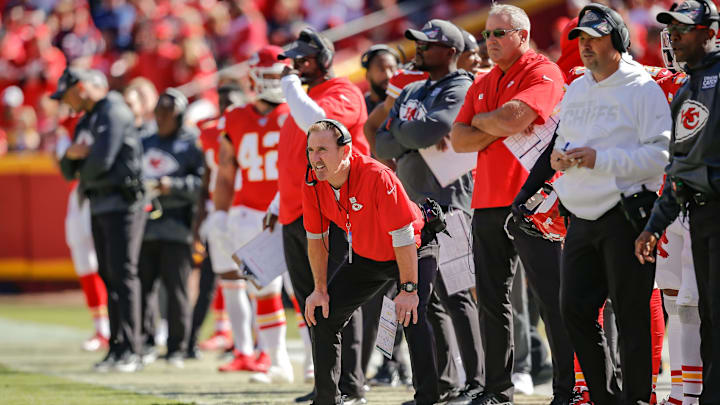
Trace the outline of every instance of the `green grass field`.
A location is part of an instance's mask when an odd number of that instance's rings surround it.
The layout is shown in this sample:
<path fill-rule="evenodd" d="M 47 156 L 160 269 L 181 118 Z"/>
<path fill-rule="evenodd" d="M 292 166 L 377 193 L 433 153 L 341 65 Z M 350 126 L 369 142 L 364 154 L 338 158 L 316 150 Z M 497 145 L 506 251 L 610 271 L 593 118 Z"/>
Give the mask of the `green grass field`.
<path fill-rule="evenodd" d="M 301 382 L 302 347 L 296 325 L 294 311 L 288 311 L 288 347 L 295 367 L 297 384 L 267 385 L 251 383 L 249 373 L 219 373 L 216 368 L 222 363 L 215 353 L 208 353 L 198 361 L 186 361 L 184 369 L 177 369 L 159 361 L 134 374 L 111 373 L 101 374 L 92 371 L 92 364 L 100 359 L 104 354 L 83 352 L 80 348 L 82 341 L 92 334 L 92 323 L 79 291 L 70 293 L 12 296 L 0 296 L 0 404 L 44 405 L 65 404 L 73 405 L 106 404 L 292 404 L 294 398 L 310 391 L 312 385 Z M 397 405 L 412 398 L 412 390 L 404 388 L 375 388 L 366 395 L 370 404 Z M 546 396 L 516 397 L 517 404 L 540 404 L 549 402 Z M 203 326 L 202 337 L 212 334 L 212 320 L 210 315 Z"/>

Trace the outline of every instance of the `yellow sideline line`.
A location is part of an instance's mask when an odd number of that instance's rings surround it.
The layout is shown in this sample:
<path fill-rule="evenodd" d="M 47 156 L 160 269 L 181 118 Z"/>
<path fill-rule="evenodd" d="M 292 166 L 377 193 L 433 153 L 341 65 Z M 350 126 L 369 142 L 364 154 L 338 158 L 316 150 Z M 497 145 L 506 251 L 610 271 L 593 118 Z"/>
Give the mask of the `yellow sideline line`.
<path fill-rule="evenodd" d="M 32 260 L 12 258 L 10 259 L 0 259 L 0 281 L 27 281 L 32 280 L 37 281 L 41 280 L 46 281 L 68 281 L 77 279 L 71 259 L 46 259 Z"/>
<path fill-rule="evenodd" d="M 336 65 L 336 72 L 338 77 L 347 77 L 351 82 L 356 83 L 363 81 L 365 72 L 360 63 L 360 53 Z M 476 32 L 483 28 L 485 24 L 489 10 L 489 6 L 474 12 L 454 19 L 453 23 L 470 32 Z M 518 0 L 506 3 L 520 7 L 530 15 L 537 11 L 564 3 L 564 0 Z M 412 58 L 415 52 L 414 43 L 406 39 L 387 44 L 392 47 L 400 47 L 408 58 Z"/>
<path fill-rule="evenodd" d="M 0 157 L 0 175 L 38 174 L 57 174 L 59 171 L 54 159 L 48 154 L 35 153 L 29 154 L 20 153 L 16 154 L 13 153 Z"/>

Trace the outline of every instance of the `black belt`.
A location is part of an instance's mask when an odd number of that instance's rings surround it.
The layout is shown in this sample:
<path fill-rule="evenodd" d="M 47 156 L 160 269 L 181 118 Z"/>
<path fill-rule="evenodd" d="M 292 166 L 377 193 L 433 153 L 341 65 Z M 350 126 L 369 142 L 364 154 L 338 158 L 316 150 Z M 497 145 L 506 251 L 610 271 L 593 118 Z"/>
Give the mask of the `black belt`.
<path fill-rule="evenodd" d="M 698 192 L 693 191 L 690 195 L 691 200 L 698 206 L 703 206 L 711 202 L 720 200 L 720 196 L 716 195 L 711 195 L 706 193 Z"/>

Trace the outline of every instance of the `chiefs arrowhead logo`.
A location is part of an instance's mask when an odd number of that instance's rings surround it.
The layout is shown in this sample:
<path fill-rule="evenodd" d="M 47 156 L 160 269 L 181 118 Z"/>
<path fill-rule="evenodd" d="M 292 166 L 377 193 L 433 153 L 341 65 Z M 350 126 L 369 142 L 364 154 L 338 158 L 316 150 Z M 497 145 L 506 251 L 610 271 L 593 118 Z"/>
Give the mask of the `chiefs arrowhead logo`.
<path fill-rule="evenodd" d="M 159 149 L 151 148 L 144 153 L 143 160 L 143 173 L 146 178 L 157 178 L 171 174 L 176 171 L 179 167 L 177 160 L 169 153 Z"/>
<path fill-rule="evenodd" d="M 417 119 L 424 119 L 426 112 L 426 108 L 420 101 L 416 100 L 408 100 L 407 102 L 402 104 L 400 108 L 399 114 L 399 118 L 404 121 L 409 121 Z"/>
<path fill-rule="evenodd" d="M 686 100 L 682 105 L 675 121 L 675 142 L 678 143 L 687 141 L 699 133 L 704 127 L 709 117 L 709 110 L 701 103 L 695 100 Z"/>

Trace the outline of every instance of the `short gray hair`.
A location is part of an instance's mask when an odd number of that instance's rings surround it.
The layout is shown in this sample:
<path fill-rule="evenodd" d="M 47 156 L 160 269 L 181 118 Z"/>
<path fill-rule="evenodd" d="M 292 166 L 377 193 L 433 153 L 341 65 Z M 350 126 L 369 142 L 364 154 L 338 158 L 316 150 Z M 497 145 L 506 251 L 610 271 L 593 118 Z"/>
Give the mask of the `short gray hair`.
<path fill-rule="evenodd" d="M 530 33 L 530 21 L 528 16 L 524 10 L 514 5 L 502 4 L 493 3 L 488 16 L 497 15 L 507 15 L 510 20 L 512 28 L 518 28 L 527 31 L 529 39 Z"/>

